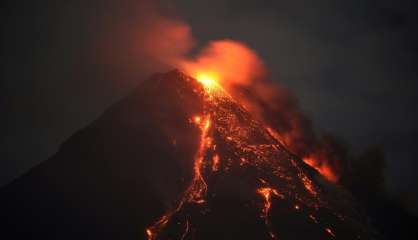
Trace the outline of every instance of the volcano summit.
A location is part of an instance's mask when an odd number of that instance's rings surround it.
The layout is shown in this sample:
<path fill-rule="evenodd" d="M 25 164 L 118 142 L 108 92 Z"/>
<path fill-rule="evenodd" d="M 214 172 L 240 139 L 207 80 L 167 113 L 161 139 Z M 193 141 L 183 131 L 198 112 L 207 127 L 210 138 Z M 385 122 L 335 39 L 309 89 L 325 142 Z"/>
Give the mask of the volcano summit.
<path fill-rule="evenodd" d="M 288 150 L 277 134 L 272 134 L 264 124 L 254 118 L 217 83 L 209 80 L 196 80 L 179 71 L 175 70 L 164 74 L 158 74 L 141 84 L 132 94 L 109 109 L 97 120 L 71 137 L 54 156 L 1 190 L 1 208 L 5 230 L 1 234 L 7 234 L 8 239 L 30 238 L 34 239 L 197 239 L 380 239 L 379 235 L 369 224 L 366 217 L 349 194 L 342 188 L 330 182 Z"/>

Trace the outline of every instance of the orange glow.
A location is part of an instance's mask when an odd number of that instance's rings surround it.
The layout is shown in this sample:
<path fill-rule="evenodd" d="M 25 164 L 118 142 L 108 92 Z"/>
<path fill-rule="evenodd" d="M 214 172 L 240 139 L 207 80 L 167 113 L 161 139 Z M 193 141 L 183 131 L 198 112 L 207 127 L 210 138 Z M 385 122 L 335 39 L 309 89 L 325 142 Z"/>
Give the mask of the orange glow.
<path fill-rule="evenodd" d="M 212 161 L 213 161 L 212 164 L 212 169 L 213 171 L 217 171 L 219 168 L 219 154 L 218 156 L 217 154 L 213 156 Z"/>
<path fill-rule="evenodd" d="M 208 135 L 211 124 L 210 115 L 206 115 L 202 117 L 200 116 L 195 116 L 192 118 L 194 123 L 200 128 L 201 132 L 200 143 L 194 161 L 194 176 L 190 185 L 186 191 L 183 197 L 179 202 L 177 207 L 169 211 L 164 215 L 155 223 L 151 226 L 145 230 L 148 240 L 155 240 L 173 215 L 181 209 L 186 202 L 192 202 L 198 204 L 202 204 L 206 202 L 204 198 L 207 190 L 207 185 L 203 176 L 202 177 L 201 169 L 205 154 L 207 149 L 211 144 L 211 139 Z M 186 225 L 186 229 L 182 239 L 186 236 L 189 229 L 189 224 L 187 219 Z"/>
<path fill-rule="evenodd" d="M 269 187 L 263 187 L 257 189 L 257 193 L 258 193 L 263 197 L 264 201 L 264 205 L 262 209 L 262 218 L 264 218 L 265 223 L 269 230 L 269 234 L 272 240 L 273 239 L 277 239 L 276 235 L 274 233 L 271 225 L 269 221 L 269 212 L 272 204 L 271 202 L 271 198 L 272 196 L 276 196 L 282 198 L 283 198 L 283 194 L 282 196 L 276 189 Z M 262 179 L 260 179 L 263 184 L 267 183 Z"/>
<path fill-rule="evenodd" d="M 315 190 L 312 182 L 302 171 L 295 161 L 292 158 L 291 163 L 298 171 L 298 176 L 302 182 L 306 190 L 307 189 L 312 195 L 316 196 L 317 194 L 317 192 Z"/>
<path fill-rule="evenodd" d="M 335 237 L 335 235 L 331 229 L 329 228 L 325 228 L 325 231 L 333 237 Z"/>
<path fill-rule="evenodd" d="M 153 235 L 151 230 L 147 228 L 146 231 L 146 232 L 148 239 L 152 239 L 152 237 Z"/>
<path fill-rule="evenodd" d="M 218 80 L 219 78 L 217 73 L 213 72 L 198 72 L 195 77 L 199 82 L 203 84 L 205 88 L 213 88 L 213 86 L 218 85 Z"/>
<path fill-rule="evenodd" d="M 229 101 L 234 100 L 223 96 L 231 96 L 221 87 L 220 83 L 225 83 L 223 72 L 219 72 L 208 70 L 203 71 L 199 68 L 193 77 L 204 87 L 193 90 L 202 91 L 204 105 L 203 112 L 190 115 L 187 122 L 200 130 L 200 137 L 193 160 L 193 176 L 188 186 L 183 194 L 178 200 L 176 207 L 169 209 L 161 219 L 145 230 L 148 240 L 160 239 L 160 235 L 163 229 L 171 226 L 167 225 L 172 219 L 176 213 L 182 211 L 183 207 L 189 204 L 196 205 L 209 205 L 211 198 L 207 199 L 209 185 L 212 184 L 211 177 L 226 173 L 234 166 L 244 166 L 270 169 L 273 175 L 282 179 L 299 181 L 297 186 L 304 186 L 306 194 L 298 194 L 297 189 L 289 189 L 278 187 L 269 183 L 270 177 L 266 180 L 259 178 L 261 184 L 254 187 L 252 193 L 261 197 L 259 206 L 260 217 L 264 222 L 271 239 L 277 239 L 281 236 L 277 235 L 271 218 L 274 212 L 272 205 L 276 199 L 294 199 L 290 206 L 295 211 L 304 214 L 311 208 L 318 209 L 322 206 L 320 201 L 321 191 L 301 166 L 302 162 L 291 154 L 286 155 L 293 169 L 292 174 L 296 173 L 295 179 L 285 173 L 271 155 L 281 148 L 294 143 L 295 139 L 282 134 L 277 130 L 270 128 L 264 129 L 264 125 L 255 121 L 248 127 L 236 120 L 234 113 L 229 113 Z M 324 161 L 317 161 L 328 158 L 309 152 L 303 160 L 331 181 L 336 181 L 338 178 Z M 246 129 L 262 129 L 265 133 L 267 144 L 252 143 L 251 135 L 247 133 Z M 184 230 L 180 239 L 189 238 L 194 228 L 192 218 L 173 223 L 184 226 Z M 230 157 L 222 152 L 223 142 L 217 142 L 221 137 L 228 146 L 228 150 L 234 150 L 237 158 Z M 321 229 L 323 233 L 335 237 L 334 231 L 322 225 Z M 309 218 L 318 225 L 321 220 L 310 213 Z M 306 199 L 313 199 L 312 203 Z M 222 158 L 217 154 L 221 154 Z"/>
<path fill-rule="evenodd" d="M 205 152 L 209 145 L 211 140 L 208 136 L 208 132 L 211 124 L 210 119 L 210 115 L 205 116 L 203 121 L 199 116 L 198 119 L 199 119 L 196 123 L 196 116 L 195 118 L 195 122 L 201 130 L 201 135 L 200 144 L 195 158 L 194 165 L 194 178 L 190 187 L 188 191 L 187 201 L 196 203 L 200 204 L 206 202 L 203 198 L 207 190 L 207 185 L 201 173 L 201 169 L 204 158 Z"/>
<path fill-rule="evenodd" d="M 313 195 L 317 195 L 317 193 L 314 189 L 312 182 L 307 176 L 303 174 L 303 175 L 300 176 L 303 183 L 306 189 Z"/>
<path fill-rule="evenodd" d="M 232 85 L 249 85 L 253 80 L 258 78 L 264 74 L 264 68 L 262 62 L 254 51 L 241 42 L 230 40 L 219 40 L 210 42 L 207 47 L 202 50 L 194 59 L 180 61 L 179 67 L 185 70 L 190 75 L 194 77 L 206 87 L 211 87 L 220 83 L 223 87 L 228 88 Z"/>
<path fill-rule="evenodd" d="M 314 156 L 318 154 L 313 153 L 309 156 L 301 158 L 304 162 L 316 170 L 327 179 L 332 182 L 337 182 L 339 179 L 339 177 L 334 169 L 329 165 L 327 156 L 322 154 L 321 158 Z M 278 142 L 291 149 L 295 143 L 298 138 L 294 139 L 288 135 L 281 135 L 270 127 L 266 127 L 267 130 L 273 138 L 277 140 Z M 300 176 L 305 186 L 311 193 L 315 192 L 313 189 L 311 181 L 305 176 Z"/>
<path fill-rule="evenodd" d="M 196 124 L 200 124 L 201 119 L 200 116 L 196 116 L 194 117 L 194 121 Z"/>
<path fill-rule="evenodd" d="M 264 187 L 262 188 L 257 189 L 257 192 L 263 197 L 265 202 L 264 204 L 263 213 L 263 217 L 267 218 L 271 207 L 271 195 L 280 196 L 278 192 L 274 189 L 269 187 Z"/>
<path fill-rule="evenodd" d="M 337 182 L 338 180 L 338 176 L 333 172 L 331 168 L 327 163 L 326 161 L 319 161 L 321 160 L 314 158 L 316 157 L 306 157 L 302 159 L 305 163 L 314 168 L 322 175 L 330 181 L 333 182 Z"/>
<path fill-rule="evenodd" d="M 149 240 L 153 240 L 157 238 L 156 233 L 158 234 L 164 227 L 167 223 L 169 219 L 170 218 L 166 215 L 163 215 L 154 225 L 146 229 L 147 239 Z"/>

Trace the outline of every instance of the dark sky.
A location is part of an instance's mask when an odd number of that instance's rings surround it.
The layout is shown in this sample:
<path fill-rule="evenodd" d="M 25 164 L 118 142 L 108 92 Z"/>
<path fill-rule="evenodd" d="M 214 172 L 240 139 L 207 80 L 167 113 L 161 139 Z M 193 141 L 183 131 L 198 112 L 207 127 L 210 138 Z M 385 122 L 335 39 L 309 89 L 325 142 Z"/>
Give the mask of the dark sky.
<path fill-rule="evenodd" d="M 154 71 L 167 69 L 142 56 L 137 56 L 123 45 L 126 36 L 119 32 L 137 31 L 146 34 L 148 24 L 141 15 L 147 15 L 149 10 L 180 19 L 190 25 L 199 47 L 211 40 L 229 38 L 244 42 L 256 51 L 265 62 L 274 80 L 287 87 L 299 97 L 301 106 L 313 120 L 316 126 L 346 139 L 358 151 L 370 145 L 379 145 L 383 147 L 387 159 L 386 182 L 389 190 L 402 198 L 417 202 L 418 184 L 415 137 L 418 132 L 417 92 L 418 86 L 418 17 L 414 1 L 398 0 L 362 1 L 308 0 L 282 0 L 268 1 L 246 0 L 211 1 L 160 1 L 158 10 L 154 7 L 141 9 L 144 5 L 132 0 L 104 1 L 94 0 L 63 2 L 41 0 L 7 4 L 3 6 L 2 23 L 2 66 L 0 88 L 0 152 L 1 156 L 0 175 L 0 185 L 5 184 L 54 153 L 62 142 L 77 130 L 90 123 L 105 109 L 118 99 L 124 96 L 142 79 Z"/>

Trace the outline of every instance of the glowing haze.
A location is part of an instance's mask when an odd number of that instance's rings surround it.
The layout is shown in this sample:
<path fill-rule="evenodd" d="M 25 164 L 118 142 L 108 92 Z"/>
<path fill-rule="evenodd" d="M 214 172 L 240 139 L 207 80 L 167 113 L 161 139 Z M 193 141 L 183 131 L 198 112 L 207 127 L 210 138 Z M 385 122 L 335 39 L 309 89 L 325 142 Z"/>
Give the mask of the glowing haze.
<path fill-rule="evenodd" d="M 100 37 L 100 39 L 106 41 L 99 44 L 99 49 L 113 49 L 107 57 L 103 56 L 99 59 L 108 59 L 112 64 L 101 64 L 108 66 L 110 72 L 117 72 L 132 73 L 128 78 L 137 79 L 134 73 L 139 71 L 138 66 L 151 72 L 177 67 L 200 81 L 205 87 L 213 90 L 221 86 L 236 100 L 248 110 L 253 116 L 276 132 L 277 138 L 287 146 L 292 151 L 325 176 L 330 180 L 337 181 L 341 171 L 340 156 L 332 149 L 332 144 L 328 144 L 326 139 L 317 136 L 309 120 L 301 111 L 294 96 L 285 88 L 268 80 L 268 72 L 259 55 L 245 43 L 236 40 L 226 39 L 211 41 L 193 56 L 190 55 L 197 42 L 193 37 L 191 26 L 179 19 L 175 19 L 161 15 L 151 2 L 142 2 L 140 7 L 133 9 L 142 9 L 137 15 L 138 28 L 146 30 L 134 31 L 122 23 L 115 23 L 114 31 L 108 31 L 116 34 Z"/>
<path fill-rule="evenodd" d="M 257 53 L 242 42 L 227 39 L 212 41 L 193 58 L 181 58 L 177 63 L 178 67 L 194 77 L 208 89 L 215 89 L 220 85 L 258 119 L 268 125 L 273 136 L 302 158 L 307 164 L 314 168 L 330 181 L 337 182 L 341 171 L 340 158 L 326 139 L 317 137 L 309 120 L 299 108 L 294 97 L 284 88 L 267 80 L 267 70 Z"/>
<path fill-rule="evenodd" d="M 196 57 L 180 61 L 179 66 L 192 76 L 206 81 L 211 80 L 219 82 L 223 87 L 228 88 L 232 87 L 234 85 L 250 85 L 254 80 L 262 78 L 264 74 L 264 66 L 257 54 L 243 43 L 231 40 L 220 40 L 210 42 L 207 47 L 203 48 Z"/>

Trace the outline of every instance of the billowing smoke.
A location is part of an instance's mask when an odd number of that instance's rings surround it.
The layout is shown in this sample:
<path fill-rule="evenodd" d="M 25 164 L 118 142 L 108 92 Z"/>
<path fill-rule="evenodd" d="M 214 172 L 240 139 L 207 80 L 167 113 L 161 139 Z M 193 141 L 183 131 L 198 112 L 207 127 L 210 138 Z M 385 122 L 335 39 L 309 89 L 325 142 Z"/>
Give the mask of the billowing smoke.
<path fill-rule="evenodd" d="M 329 180 L 336 182 L 343 173 L 346 162 L 345 158 L 346 153 L 345 149 L 334 141 L 328 134 L 321 132 L 313 126 L 312 122 L 303 112 L 300 107 L 296 97 L 284 87 L 265 80 L 254 82 L 252 86 L 241 87 L 243 94 L 239 95 L 249 110 L 257 116 L 269 126 L 273 134 L 277 133 L 278 136 L 289 149 L 304 160 L 308 164 L 317 170 Z"/>
<path fill-rule="evenodd" d="M 192 34 L 192 30 L 188 24 L 181 20 L 161 13 L 161 9 L 149 1 L 136 1 L 128 4 L 120 12 L 123 16 L 114 16 L 109 19 L 119 19 L 108 24 L 108 29 L 98 36 L 99 40 L 94 42 L 99 54 L 105 54 L 97 58 L 106 63 L 98 63 L 107 67 L 106 71 L 127 74 L 127 76 L 118 76 L 117 79 L 126 78 L 138 79 L 135 73 L 142 72 L 151 73 L 157 71 L 165 71 L 177 67 L 196 77 L 200 74 L 204 74 L 218 81 L 232 96 L 249 110 L 253 115 L 266 124 L 275 135 L 293 152 L 331 181 L 342 183 L 351 176 L 355 175 L 357 165 L 352 163 L 359 159 L 352 156 L 344 142 L 315 128 L 310 119 L 303 113 L 295 96 L 287 89 L 271 79 L 263 62 L 256 52 L 244 43 L 228 39 L 216 40 L 210 42 L 192 57 L 191 53 L 197 43 Z"/>
<path fill-rule="evenodd" d="M 193 58 L 180 59 L 178 65 L 192 75 L 198 78 L 201 73 L 217 81 L 255 116 L 269 126 L 272 132 L 292 151 L 299 156 L 308 164 L 316 169 L 328 179 L 337 182 L 345 167 L 343 165 L 345 154 L 341 147 L 333 142 L 326 134 L 316 133 L 310 120 L 301 110 L 295 97 L 285 88 L 268 80 L 267 71 L 262 61 L 255 52 L 243 43 L 231 40 L 219 40 L 211 42 Z"/>
<path fill-rule="evenodd" d="M 195 43 L 191 34 L 191 30 L 189 26 L 180 20 L 176 20 L 156 15 L 149 24 L 149 32 L 139 38 L 132 44 L 137 44 L 139 51 L 148 57 L 153 61 L 165 65 L 172 65 L 181 59 L 194 47 Z"/>
<path fill-rule="evenodd" d="M 190 26 L 180 19 L 165 13 L 153 0 L 140 0 L 138 1 L 128 0 L 122 1 L 106 1 L 102 4 L 108 5 L 103 9 L 112 9 L 112 11 L 103 12 L 94 18 L 101 19 L 96 21 L 102 23 L 94 28 L 95 36 L 89 41 L 89 59 L 97 66 L 104 68 L 99 70 L 106 78 L 117 79 L 126 83 L 131 87 L 137 85 L 137 80 L 150 75 L 156 72 L 168 71 L 175 67 L 180 60 L 185 58 L 195 45 Z"/>
<path fill-rule="evenodd" d="M 256 53 L 243 43 L 236 41 L 226 39 L 224 40 L 217 40 L 211 42 L 194 57 L 185 59 L 181 59 L 178 63 L 179 66 L 190 74 L 194 76 L 201 74 L 206 74 L 220 83 L 224 87 L 232 91 L 237 86 L 251 86 L 254 81 L 261 80 L 265 74 L 265 68 L 261 60 Z"/>

